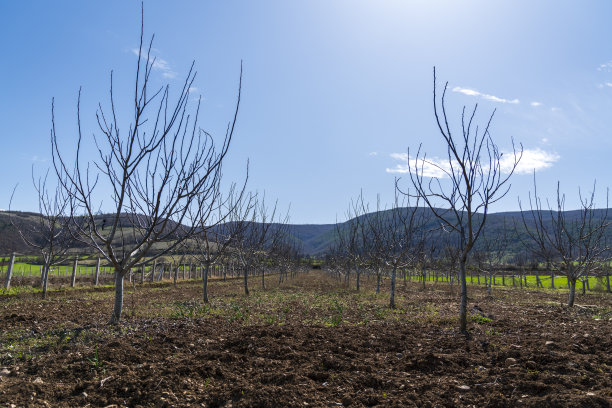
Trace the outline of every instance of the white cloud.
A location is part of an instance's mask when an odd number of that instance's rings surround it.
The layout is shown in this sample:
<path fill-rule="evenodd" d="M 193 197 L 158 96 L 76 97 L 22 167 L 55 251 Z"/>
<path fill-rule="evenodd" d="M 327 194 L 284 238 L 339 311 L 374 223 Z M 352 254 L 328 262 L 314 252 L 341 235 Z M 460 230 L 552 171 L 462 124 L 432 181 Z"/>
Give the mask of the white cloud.
<path fill-rule="evenodd" d="M 542 105 L 542 103 L 540 102 L 534 101 L 529 104 L 533 107 L 538 107 Z"/>
<path fill-rule="evenodd" d="M 408 164 L 408 153 L 392 153 L 390 156 L 394 159 L 404 163 L 397 164 L 395 168 L 387 168 L 386 173 L 393 173 L 406 174 L 417 169 L 423 176 L 428 177 L 444 178 L 448 177 L 446 173 L 451 171 L 451 167 L 447 161 L 436 158 L 431 159 L 427 158 L 425 160 L 419 159 L 417 163 L 417 159 L 410 158 L 410 163 Z"/>
<path fill-rule="evenodd" d="M 167 61 L 159 57 L 151 55 L 152 63 L 153 63 L 152 68 L 161 71 L 162 76 L 165 78 L 175 78 L 177 75 L 177 73 L 171 69 Z M 132 49 L 132 53 L 137 56 L 139 56 L 139 49 Z M 144 52 L 143 54 L 143 58 L 147 58 Z"/>
<path fill-rule="evenodd" d="M 612 87 L 612 82 L 605 82 L 604 85 L 608 87 Z"/>
<path fill-rule="evenodd" d="M 557 112 L 561 111 L 561 108 L 557 107 L 551 107 L 551 111 L 553 112 Z"/>
<path fill-rule="evenodd" d="M 387 168 L 385 172 L 404 174 L 417 171 L 426 177 L 444 178 L 448 177 L 447 173 L 452 173 L 451 165 L 446 159 L 434 158 L 419 159 L 409 158 L 408 153 L 394 153 L 389 156 L 394 159 L 401 162 L 393 168 Z M 529 174 L 536 171 L 552 167 L 560 158 L 559 154 L 548 152 L 537 148 L 535 149 L 524 149 L 522 157 L 515 170 L 515 174 Z M 515 160 L 514 152 L 504 152 L 500 159 L 500 168 L 503 173 L 507 174 L 511 171 Z M 456 161 L 451 162 L 456 171 L 459 167 Z"/>
<path fill-rule="evenodd" d="M 556 153 L 548 152 L 538 148 L 534 149 L 524 149 L 522 157 L 515 170 L 515 174 L 531 174 L 534 170 L 536 171 L 552 167 L 554 163 L 558 161 L 561 157 Z M 514 162 L 514 157 L 511 152 L 505 154 L 501 157 L 500 164 L 501 170 L 506 173 L 510 171 Z"/>
<path fill-rule="evenodd" d="M 493 95 L 485 94 L 475 90 L 467 88 L 458 87 L 454 87 L 451 91 L 461 93 L 468 96 L 474 96 L 482 98 L 491 101 L 500 103 L 504 103 L 517 104 L 520 102 L 518 99 L 514 99 L 510 100 L 498 97 Z"/>
<path fill-rule="evenodd" d="M 41 162 L 43 163 L 48 161 L 48 159 L 46 158 L 42 158 L 36 155 L 35 155 L 31 157 L 31 161 L 34 162 Z"/>
<path fill-rule="evenodd" d="M 608 61 L 608 62 L 601 64 L 600 65 L 597 69 L 599 71 L 612 71 L 612 61 Z"/>
<path fill-rule="evenodd" d="M 377 156 L 378 154 L 378 152 L 374 151 L 371 152 L 367 155 L 372 156 Z"/>

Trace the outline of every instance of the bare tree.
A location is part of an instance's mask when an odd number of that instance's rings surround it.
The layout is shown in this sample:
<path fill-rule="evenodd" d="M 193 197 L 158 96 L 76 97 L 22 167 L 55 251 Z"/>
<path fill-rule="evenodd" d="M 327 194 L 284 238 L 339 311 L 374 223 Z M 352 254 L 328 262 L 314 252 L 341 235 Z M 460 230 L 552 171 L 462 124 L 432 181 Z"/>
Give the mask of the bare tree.
<path fill-rule="evenodd" d="M 414 262 L 416 258 L 416 245 L 417 231 L 423 228 L 426 222 L 423 211 L 419 206 L 419 197 L 417 196 L 415 206 L 411 206 L 409 193 L 400 193 L 396 180 L 395 196 L 394 203 L 389 211 L 381 211 L 377 207 L 377 213 L 365 217 L 368 225 L 368 230 L 374 243 L 376 263 L 391 268 L 389 308 L 395 308 L 396 281 L 398 268 L 405 267 Z M 377 275 L 377 294 L 379 289 L 380 275 Z"/>
<path fill-rule="evenodd" d="M 230 246 L 233 242 L 234 238 L 232 235 L 233 229 L 228 227 L 228 224 L 222 224 L 226 221 L 230 221 L 232 216 L 243 203 L 246 184 L 246 179 L 241 191 L 236 191 L 236 185 L 231 186 L 225 199 L 219 196 L 213 200 L 205 197 L 200 197 L 201 203 L 200 208 L 207 206 L 209 210 L 200 212 L 200 218 L 192 221 L 198 224 L 199 229 L 197 233 L 193 235 L 194 258 L 205 266 L 202 274 L 203 302 L 209 303 L 208 292 L 208 280 L 211 266 L 213 266 L 229 252 Z M 211 204 L 216 205 L 215 209 Z"/>
<path fill-rule="evenodd" d="M 482 245 L 479 252 L 481 256 L 482 263 L 479 268 L 484 271 L 487 279 L 487 292 L 488 296 L 492 296 L 492 287 L 497 273 L 507 252 L 507 248 L 509 240 L 509 233 L 506 227 L 506 219 L 504 218 L 503 223 L 503 227 L 497 229 L 493 232 L 484 231 L 482 239 Z"/>
<path fill-rule="evenodd" d="M 47 296 L 49 271 L 51 267 L 65 262 L 68 258 L 68 251 L 76 242 L 70 230 L 72 216 L 69 202 L 70 192 L 66 192 L 59 182 L 52 190 L 47 186 L 49 172 L 47 171 L 44 178 L 35 179 L 32 169 L 32 182 L 38 196 L 38 213 L 36 222 L 27 227 L 23 227 L 15 223 L 9 208 L 9 214 L 11 223 L 25 243 L 36 250 L 41 254 L 43 262 L 41 273 L 42 296 L 44 300 Z M 11 198 L 11 204 L 14 192 Z"/>
<path fill-rule="evenodd" d="M 81 153 L 82 137 L 80 105 L 80 90 L 77 106 L 78 136 L 74 167 L 66 161 L 67 156 L 61 153 L 55 126 L 54 110 L 52 104 L 52 146 L 54 167 L 66 192 L 70 194 L 74 209 L 83 213 L 86 223 L 78 228 L 79 238 L 93 248 L 115 268 L 115 301 L 110 323 L 120 321 L 123 305 L 123 279 L 129 270 L 142 264 L 155 243 L 165 241 L 168 245 L 146 260 L 146 263 L 173 250 L 197 231 L 197 225 L 183 226 L 189 215 L 196 215 L 205 209 L 197 208 L 201 196 L 215 197 L 221 175 L 221 167 L 233 137 L 240 101 L 242 68 L 235 111 L 223 139 L 219 142 L 198 126 L 200 100 L 192 113 L 188 110 L 191 90 L 196 76 L 193 62 L 173 104 L 170 98 L 170 85 L 151 90 L 150 80 L 156 60 L 151 55 L 153 36 L 147 47 L 143 45 L 144 19 L 142 15 L 133 100 L 133 119 L 129 125 L 120 126 L 115 101 L 112 71 L 110 82 L 110 109 L 104 109 L 100 103 L 96 116 L 101 137 L 93 136 L 99 154 L 97 160 L 85 163 Z M 112 212 L 106 216 L 108 223 L 105 228 L 96 222 L 97 208 L 112 208 Z M 102 205 L 99 198 L 103 182 L 111 191 L 111 204 Z"/>
<path fill-rule="evenodd" d="M 252 251 L 254 238 L 252 229 L 250 228 L 252 220 L 256 217 L 256 212 L 255 208 L 257 199 L 256 195 L 252 193 L 248 193 L 244 199 L 231 204 L 232 210 L 229 215 L 228 220 L 223 226 L 222 236 L 231 237 L 231 248 L 230 253 L 236 260 L 242 269 L 243 275 L 243 282 L 245 294 L 249 296 L 248 278 L 250 269 L 253 262 Z"/>
<path fill-rule="evenodd" d="M 451 131 L 445 104 L 445 99 L 448 83 L 445 84 L 442 95 L 439 101 L 436 89 L 436 72 L 434 67 L 434 89 L 433 93 L 434 111 L 437 127 L 447 146 L 447 161 L 443 165 L 428 159 L 419 146 L 414 160 L 408 159 L 408 163 L 411 181 L 417 192 L 446 229 L 458 234 L 461 254 L 459 275 L 461 287 L 460 320 L 460 331 L 467 334 L 467 295 L 466 266 L 469 254 L 480 235 L 486 222 L 490 206 L 501 198 L 508 192 L 509 186 L 508 182 L 522 155 L 522 146 L 518 154 L 513 144 L 512 158 L 502 166 L 502 153 L 492 138 L 489 130 L 495 111 L 491 114 L 483 129 L 474 124 L 478 104 L 469 112 L 463 107 L 461 118 L 461 134 L 457 137 Z M 436 171 L 430 173 L 425 171 L 425 166 Z M 449 182 L 445 183 L 443 178 L 448 178 Z"/>
<path fill-rule="evenodd" d="M 363 196 L 361 192 L 357 199 L 350 202 L 346 215 L 346 221 L 343 223 L 336 222 L 335 229 L 336 239 L 338 243 L 338 250 L 336 254 L 338 258 L 345 258 L 349 264 L 346 269 L 350 270 L 351 265 L 355 269 L 356 287 L 356 291 L 360 290 L 361 267 L 364 261 L 364 256 L 367 247 L 370 242 L 366 236 L 364 229 L 365 225 L 363 209 Z M 347 283 L 349 280 L 347 272 Z"/>
<path fill-rule="evenodd" d="M 610 225 L 608 217 L 608 193 L 606 193 L 606 208 L 598 211 L 595 207 L 595 196 L 596 184 L 594 183 L 592 192 L 584 197 L 579 190 L 579 195 L 581 208 L 576 212 L 569 213 L 565 211 L 565 195 L 560 192 L 560 183 L 557 184 L 557 195 L 555 205 L 544 209 L 541 199 L 537 193 L 536 181 L 534 176 L 534 193 L 529 195 L 530 210 L 523 213 L 523 224 L 527 233 L 534 243 L 535 248 L 549 248 L 554 256 L 562 264 L 562 273 L 567 277 L 569 289 L 568 306 L 573 307 L 575 299 L 576 280 L 586 277 L 597 265 L 601 258 L 610 248 L 606 241 L 606 232 Z"/>

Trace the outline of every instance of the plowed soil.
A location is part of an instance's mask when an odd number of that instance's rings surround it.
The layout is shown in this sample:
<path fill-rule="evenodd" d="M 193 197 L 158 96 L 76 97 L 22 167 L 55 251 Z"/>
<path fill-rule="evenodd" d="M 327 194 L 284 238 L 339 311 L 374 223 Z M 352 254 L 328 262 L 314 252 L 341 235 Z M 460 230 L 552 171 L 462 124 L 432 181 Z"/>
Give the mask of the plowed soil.
<path fill-rule="evenodd" d="M 210 282 L 210 305 L 202 304 L 200 282 L 158 283 L 126 288 L 124 317 L 119 326 L 106 325 L 112 306 L 113 287 L 81 288 L 51 292 L 50 300 L 42 301 L 30 293 L 0 297 L 0 407 L 358 407 L 369 406 L 480 407 L 611 407 L 612 401 L 612 295 L 594 294 L 579 297 L 575 308 L 564 307 L 565 293 L 494 289 L 492 298 L 481 288 L 470 287 L 470 334 L 466 337 L 457 331 L 458 297 L 446 285 L 431 285 L 424 291 L 416 284 L 398 285 L 397 309 L 387 309 L 388 292 L 374 293 L 373 282 L 366 282 L 359 293 L 320 272 L 312 271 L 279 284 L 277 276 L 269 276 L 265 291 L 254 278 L 250 297 L 241 294 L 241 281 Z"/>

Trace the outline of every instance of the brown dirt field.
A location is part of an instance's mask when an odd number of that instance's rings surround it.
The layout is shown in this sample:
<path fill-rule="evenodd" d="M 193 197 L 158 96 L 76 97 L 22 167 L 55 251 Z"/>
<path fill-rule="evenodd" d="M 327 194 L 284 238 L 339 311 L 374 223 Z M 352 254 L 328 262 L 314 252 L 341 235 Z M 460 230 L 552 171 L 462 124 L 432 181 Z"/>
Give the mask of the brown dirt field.
<path fill-rule="evenodd" d="M 248 298 L 241 294 L 241 281 L 211 282 L 210 289 L 211 305 L 200 303 L 200 282 L 183 282 L 175 289 L 170 282 L 126 288 L 124 319 L 120 326 L 107 326 L 112 300 L 112 287 L 53 291 L 45 302 L 30 294 L 0 295 L 0 407 L 360 407 L 367 406 L 482 407 L 611 407 L 612 399 L 612 295 L 592 294 L 578 297 L 579 308 L 562 307 L 566 294 L 496 288 L 491 299 L 482 288 L 470 287 L 470 338 L 457 333 L 458 298 L 444 285 L 431 285 L 424 291 L 416 284 L 398 285 L 397 309 L 387 309 L 388 293 L 374 294 L 372 280 L 361 293 L 341 286 L 333 279 L 314 271 L 278 285 L 276 276 L 267 277 L 268 290 L 260 290 L 258 277 L 251 280 L 252 292 Z"/>

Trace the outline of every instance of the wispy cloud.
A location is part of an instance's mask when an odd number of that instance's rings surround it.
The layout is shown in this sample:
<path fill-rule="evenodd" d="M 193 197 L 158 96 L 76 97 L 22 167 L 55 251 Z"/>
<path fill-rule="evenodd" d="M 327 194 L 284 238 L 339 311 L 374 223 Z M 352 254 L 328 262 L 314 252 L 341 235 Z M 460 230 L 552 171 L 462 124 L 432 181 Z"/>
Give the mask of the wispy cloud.
<path fill-rule="evenodd" d="M 378 154 L 378 152 L 374 151 L 371 152 L 367 155 L 372 156 L 377 156 Z"/>
<path fill-rule="evenodd" d="M 542 103 L 540 102 L 534 101 L 529 104 L 533 107 L 538 107 L 542 105 Z"/>
<path fill-rule="evenodd" d="M 498 97 L 493 95 L 482 93 L 478 91 L 472 89 L 459 87 L 454 87 L 451 91 L 461 93 L 468 96 L 475 96 L 487 100 L 494 102 L 502 103 L 517 104 L 520 102 L 518 99 L 513 99 L 511 100 L 503 98 Z"/>
<path fill-rule="evenodd" d="M 612 71 L 612 61 L 608 61 L 608 62 L 602 64 L 601 63 L 597 69 L 599 71 Z"/>
<path fill-rule="evenodd" d="M 176 77 L 177 73 L 171 69 L 169 63 L 165 60 L 158 56 L 151 55 L 153 62 L 153 66 L 152 64 L 153 69 L 160 71 L 163 77 L 171 79 Z M 141 55 L 140 54 L 138 49 L 132 49 L 132 53 L 137 56 Z M 143 54 L 143 58 L 147 58 L 144 52 Z"/>
<path fill-rule="evenodd" d="M 447 173 L 452 173 L 451 164 L 445 159 L 436 158 L 416 159 L 409 157 L 407 153 L 392 153 L 390 157 L 400 162 L 393 168 L 387 168 L 385 172 L 404 174 L 412 172 L 417 172 L 425 177 L 446 178 L 448 177 Z M 515 170 L 515 174 L 529 174 L 533 172 L 552 167 L 560 158 L 558 154 L 551 152 L 547 152 L 541 149 L 537 148 L 535 149 L 525 149 L 521 159 Z M 515 160 L 514 152 L 504 152 L 500 159 L 500 168 L 503 173 L 507 174 L 512 170 Z M 459 167 L 456 161 L 452 161 L 452 166 L 456 171 Z"/>
<path fill-rule="evenodd" d="M 534 171 L 537 171 L 552 167 L 554 163 L 558 161 L 560 157 L 557 153 L 544 151 L 544 150 L 537 148 L 535 149 L 525 149 L 521 159 L 515 171 L 516 174 L 530 174 Z M 506 173 L 510 171 L 514 162 L 514 157 L 511 152 L 510 154 L 504 154 L 500 161 L 501 170 Z"/>
<path fill-rule="evenodd" d="M 48 159 L 46 158 L 42 158 L 36 155 L 35 155 L 31 157 L 31 161 L 36 163 L 37 162 L 41 162 L 43 163 L 48 161 Z"/>
<path fill-rule="evenodd" d="M 443 178 L 447 177 L 446 172 L 451 172 L 451 167 L 447 161 L 436 158 L 426 158 L 425 160 L 410 158 L 407 153 L 393 153 L 389 156 L 394 159 L 400 161 L 394 168 L 387 168 L 386 173 L 395 173 L 404 174 L 416 171 L 426 177 L 430 177 Z"/>

